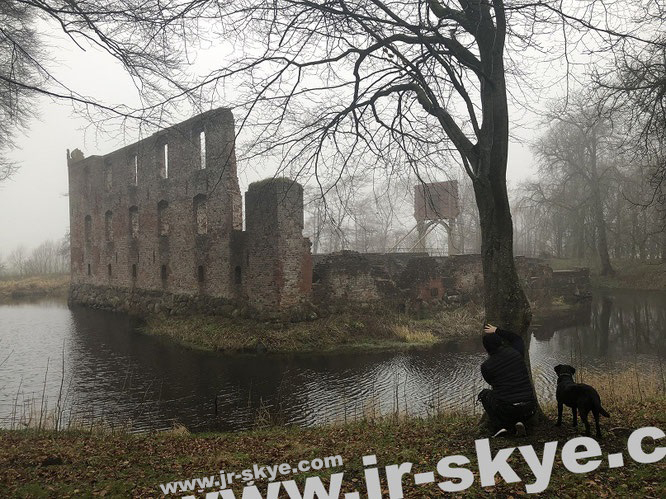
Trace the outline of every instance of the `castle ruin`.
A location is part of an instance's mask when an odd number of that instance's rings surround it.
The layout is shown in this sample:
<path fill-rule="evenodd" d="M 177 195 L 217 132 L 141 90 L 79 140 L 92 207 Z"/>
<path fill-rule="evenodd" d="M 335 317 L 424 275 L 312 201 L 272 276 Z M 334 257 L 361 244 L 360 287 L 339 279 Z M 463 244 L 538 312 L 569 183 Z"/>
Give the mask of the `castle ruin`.
<path fill-rule="evenodd" d="M 204 113 L 109 154 L 84 158 L 79 149 L 68 154 L 71 254 L 71 278 L 70 301 L 93 306 L 139 312 L 160 310 L 220 312 L 243 304 L 263 313 L 296 308 L 310 294 L 312 269 L 309 240 L 303 237 L 303 188 L 288 179 L 271 179 L 251 184 L 246 195 L 246 230 L 243 230 L 243 215 L 234 148 L 235 136 L 233 115 L 229 109 L 218 109 Z"/>
<path fill-rule="evenodd" d="M 216 109 L 202 114 L 106 155 L 85 157 L 78 149 L 68 154 L 71 255 L 70 303 L 140 314 L 155 312 L 185 314 L 194 312 L 230 315 L 241 313 L 263 316 L 287 316 L 291 318 L 311 316 L 311 305 L 324 314 L 348 309 L 352 306 L 378 306 L 404 311 L 435 307 L 472 299 L 481 301 L 483 277 L 480 255 L 430 256 L 425 252 L 407 253 L 363 254 L 346 251 L 329 255 L 310 255 L 310 241 L 304 237 L 303 187 L 290 179 L 271 178 L 250 185 L 245 197 L 245 230 L 234 148 L 235 136 L 233 115 L 229 109 Z M 517 258 L 515 263 L 529 297 L 536 301 L 552 295 L 578 297 L 589 290 L 589 272 L 585 269 L 557 273 L 537 259 Z"/>

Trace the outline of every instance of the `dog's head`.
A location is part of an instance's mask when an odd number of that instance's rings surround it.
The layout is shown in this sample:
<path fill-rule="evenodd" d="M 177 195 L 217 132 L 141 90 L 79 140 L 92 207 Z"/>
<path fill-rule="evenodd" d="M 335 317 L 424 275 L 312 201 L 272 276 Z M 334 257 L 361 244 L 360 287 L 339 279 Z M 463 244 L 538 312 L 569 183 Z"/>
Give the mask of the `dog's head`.
<path fill-rule="evenodd" d="M 555 365 L 554 369 L 558 377 L 565 374 L 569 374 L 573 377 L 575 373 L 576 370 L 573 366 L 560 364 L 556 366 Z"/>

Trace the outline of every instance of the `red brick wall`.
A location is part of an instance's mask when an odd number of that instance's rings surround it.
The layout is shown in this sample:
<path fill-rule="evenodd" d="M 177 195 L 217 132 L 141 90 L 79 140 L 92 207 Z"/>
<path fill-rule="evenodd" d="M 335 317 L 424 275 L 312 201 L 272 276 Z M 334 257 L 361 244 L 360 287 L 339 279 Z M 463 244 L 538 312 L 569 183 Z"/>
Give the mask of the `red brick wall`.
<path fill-rule="evenodd" d="M 229 271 L 230 259 L 229 242 L 231 231 L 242 227 L 241 198 L 237 179 L 234 146 L 234 122 L 230 109 L 216 109 L 202 114 L 109 154 L 82 159 L 76 151 L 68 159 L 70 194 L 70 218 L 72 283 L 163 291 L 181 294 L 204 293 L 221 297 L 234 297 L 234 292 Z M 197 234 L 193 200 L 198 196 L 205 196 L 207 212 L 207 234 Z M 163 212 L 168 229 L 168 235 L 158 235 L 158 205 L 161 201 L 169 204 Z M 206 135 L 206 169 L 200 169 L 199 133 L 203 129 Z M 138 234 L 132 238 L 129 209 L 133 207 L 138 208 Z M 112 211 L 113 241 L 106 241 L 106 214 Z M 163 146 L 168 143 L 168 178 L 163 178 Z M 90 243 L 85 242 L 85 216 L 92 218 Z M 138 163 L 138 184 L 134 185 L 134 155 Z M 197 268 L 204 266 L 204 282 L 199 283 Z M 132 277 L 132 265 L 137 267 L 137 278 Z M 166 266 L 166 279 L 162 278 L 162 266 Z"/>

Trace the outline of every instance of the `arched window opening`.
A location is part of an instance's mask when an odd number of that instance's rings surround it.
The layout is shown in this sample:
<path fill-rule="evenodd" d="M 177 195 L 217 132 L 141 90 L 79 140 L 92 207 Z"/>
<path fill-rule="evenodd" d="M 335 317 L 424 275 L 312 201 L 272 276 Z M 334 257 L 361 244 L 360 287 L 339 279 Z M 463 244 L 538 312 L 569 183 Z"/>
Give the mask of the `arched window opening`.
<path fill-rule="evenodd" d="M 158 236 L 167 236 L 169 233 L 168 208 L 168 201 L 163 200 L 158 203 Z"/>
<path fill-rule="evenodd" d="M 87 275 L 90 276 L 91 274 L 91 264 L 87 264 Z"/>
<path fill-rule="evenodd" d="M 158 147 L 158 156 L 159 158 L 158 162 L 160 170 L 160 177 L 165 179 L 169 177 L 169 149 L 167 143 L 162 143 Z"/>
<path fill-rule="evenodd" d="M 109 242 L 113 241 L 113 215 L 112 211 L 108 210 L 105 214 L 105 241 Z"/>
<path fill-rule="evenodd" d="M 109 263 L 107 267 L 108 272 L 108 276 L 111 277 L 112 277 L 112 265 Z"/>
<path fill-rule="evenodd" d="M 194 198 L 194 205 L 195 219 L 197 234 L 202 235 L 207 233 L 207 215 L 206 196 L 202 195 L 199 195 Z"/>
<path fill-rule="evenodd" d="M 130 226 L 130 234 L 132 238 L 137 238 L 139 234 L 139 222 L 138 207 L 134 206 L 129 208 Z"/>
<path fill-rule="evenodd" d="M 138 155 L 134 154 L 131 161 L 131 166 L 133 170 L 133 185 L 138 185 Z"/>
<path fill-rule="evenodd" d="M 201 130 L 199 134 L 199 147 L 200 165 L 200 169 L 205 169 L 207 165 L 206 164 L 206 140 L 205 131 Z"/>
<path fill-rule="evenodd" d="M 205 279 L 204 267 L 201 265 L 199 265 L 197 269 L 197 279 L 199 283 L 203 283 Z"/>
<path fill-rule="evenodd" d="M 242 282 L 242 273 L 241 268 L 240 266 L 236 266 L 234 272 L 234 276 L 235 284 L 240 285 Z"/>
<path fill-rule="evenodd" d="M 84 186 L 85 192 L 89 194 L 91 191 L 91 185 L 92 187 L 91 181 L 90 168 L 87 164 L 84 169 Z"/>
<path fill-rule="evenodd" d="M 106 165 L 104 170 L 105 176 L 105 188 L 106 192 L 110 192 L 112 190 L 113 182 L 112 168 L 111 165 Z"/>
<path fill-rule="evenodd" d="M 137 278 L 137 266 L 136 264 L 132 264 L 132 278 L 135 279 Z"/>
<path fill-rule="evenodd" d="M 160 274 L 162 280 L 165 281 L 167 278 L 167 266 L 162 264 Z"/>

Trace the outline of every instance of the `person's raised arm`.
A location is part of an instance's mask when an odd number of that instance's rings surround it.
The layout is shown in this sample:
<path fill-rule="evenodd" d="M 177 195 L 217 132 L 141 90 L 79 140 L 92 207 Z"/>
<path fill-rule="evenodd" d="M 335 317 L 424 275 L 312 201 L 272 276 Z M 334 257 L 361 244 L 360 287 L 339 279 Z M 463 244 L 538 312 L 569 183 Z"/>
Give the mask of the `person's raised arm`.
<path fill-rule="evenodd" d="M 486 324 L 484 327 L 484 331 L 487 333 L 492 333 L 496 334 L 504 340 L 508 342 L 510 346 L 516 350 L 524 357 L 525 353 L 525 348 L 524 341 L 521 336 L 517 334 L 510 331 L 499 328 L 490 324 Z"/>

